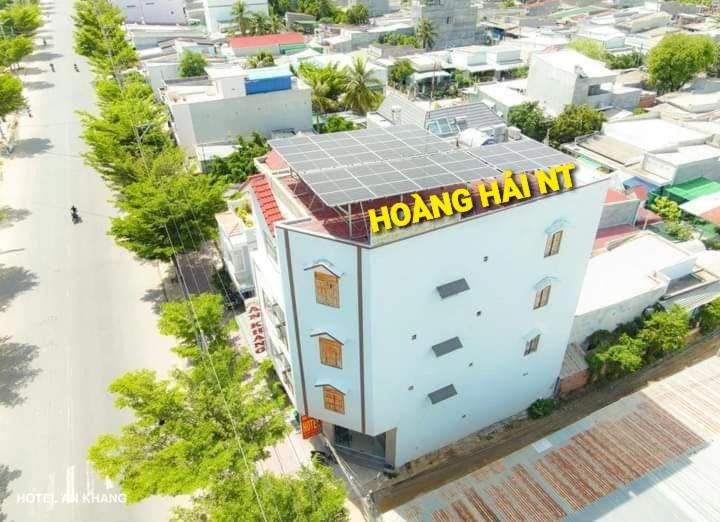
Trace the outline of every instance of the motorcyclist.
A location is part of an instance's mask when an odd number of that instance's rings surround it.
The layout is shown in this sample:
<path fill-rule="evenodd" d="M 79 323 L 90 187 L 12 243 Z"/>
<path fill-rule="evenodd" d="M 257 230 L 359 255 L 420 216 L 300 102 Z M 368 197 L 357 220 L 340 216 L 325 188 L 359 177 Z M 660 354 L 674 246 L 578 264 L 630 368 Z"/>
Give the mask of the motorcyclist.
<path fill-rule="evenodd" d="M 74 220 L 78 220 L 79 218 L 78 212 L 76 207 L 74 205 L 72 206 L 71 207 L 71 216 L 73 219 Z"/>
<path fill-rule="evenodd" d="M 55 70 L 54 64 L 50 63 L 50 68 L 53 73 Z"/>
<path fill-rule="evenodd" d="M 43 46 L 46 46 L 47 44 L 46 39 L 43 38 L 42 40 Z"/>

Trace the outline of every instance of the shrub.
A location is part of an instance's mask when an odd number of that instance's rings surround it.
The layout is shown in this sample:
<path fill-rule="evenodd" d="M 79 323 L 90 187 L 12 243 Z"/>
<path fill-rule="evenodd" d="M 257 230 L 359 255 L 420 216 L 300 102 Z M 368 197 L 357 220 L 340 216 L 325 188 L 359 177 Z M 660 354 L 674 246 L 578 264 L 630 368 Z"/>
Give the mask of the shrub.
<path fill-rule="evenodd" d="M 598 330 L 594 332 L 587 338 L 588 350 L 592 350 L 600 348 L 604 348 L 612 344 L 615 340 L 615 336 L 610 331 L 602 329 L 604 330 Z"/>
<path fill-rule="evenodd" d="M 698 317 L 700 330 L 703 334 L 710 333 L 720 328 L 720 299 L 715 299 L 715 300 L 701 307 L 699 311 Z"/>
<path fill-rule="evenodd" d="M 638 339 L 634 339 L 626 334 L 622 334 L 617 343 L 605 348 L 601 348 L 588 353 L 586 359 L 595 380 L 601 378 L 614 379 L 632 373 L 640 369 L 643 365 L 643 359 L 645 352 L 644 343 Z"/>
<path fill-rule="evenodd" d="M 685 241 L 691 239 L 693 234 L 693 228 L 688 224 L 683 222 L 677 221 L 667 221 L 664 223 L 664 227 L 667 234 L 676 239 L 681 241 Z"/>
<path fill-rule="evenodd" d="M 684 347 L 686 337 L 690 329 L 690 318 L 686 310 L 676 304 L 669 311 L 658 311 L 652 314 L 645 322 L 644 326 L 637 336 L 645 347 L 645 362 L 650 362 L 668 353 L 680 350 Z"/>
<path fill-rule="evenodd" d="M 535 419 L 543 417 L 549 415 L 556 407 L 557 403 L 555 399 L 549 398 L 539 399 L 535 401 L 528 407 L 527 411 L 530 418 Z"/>

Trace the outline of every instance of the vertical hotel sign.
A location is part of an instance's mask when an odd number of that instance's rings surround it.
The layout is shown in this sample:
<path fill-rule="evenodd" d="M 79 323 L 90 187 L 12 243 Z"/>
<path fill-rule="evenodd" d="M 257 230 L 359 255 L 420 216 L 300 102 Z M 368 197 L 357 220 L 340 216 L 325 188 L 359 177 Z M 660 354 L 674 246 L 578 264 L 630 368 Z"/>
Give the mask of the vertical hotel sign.
<path fill-rule="evenodd" d="M 321 428 L 321 422 L 317 419 L 302 414 L 301 419 L 301 427 L 303 439 L 307 439 L 320 434 Z"/>

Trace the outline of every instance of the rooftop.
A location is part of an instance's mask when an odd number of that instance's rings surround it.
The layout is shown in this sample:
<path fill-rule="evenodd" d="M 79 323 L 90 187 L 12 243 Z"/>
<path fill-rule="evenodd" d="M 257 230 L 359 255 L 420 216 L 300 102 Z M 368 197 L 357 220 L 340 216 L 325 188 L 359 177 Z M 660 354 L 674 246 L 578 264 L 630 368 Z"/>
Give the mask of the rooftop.
<path fill-rule="evenodd" d="M 640 118 L 614 122 L 605 122 L 602 131 L 604 135 L 609 136 L 624 143 L 649 152 L 678 147 L 684 145 L 701 144 L 708 138 L 708 134 L 682 126 L 672 122 L 658 118 Z"/>
<path fill-rule="evenodd" d="M 234 49 L 260 47 L 264 46 L 279 45 L 302 44 L 306 41 L 303 34 L 295 32 L 282 33 L 256 36 L 241 36 L 231 37 L 229 41 L 230 47 Z"/>
<path fill-rule="evenodd" d="M 563 71 L 576 75 L 580 72 L 587 77 L 592 78 L 607 78 L 617 76 L 617 72 L 611 70 L 606 67 L 603 62 L 591 59 L 578 52 L 571 49 L 564 49 L 559 51 L 539 53 L 535 54 L 533 60 L 539 59 L 546 62 Z"/>

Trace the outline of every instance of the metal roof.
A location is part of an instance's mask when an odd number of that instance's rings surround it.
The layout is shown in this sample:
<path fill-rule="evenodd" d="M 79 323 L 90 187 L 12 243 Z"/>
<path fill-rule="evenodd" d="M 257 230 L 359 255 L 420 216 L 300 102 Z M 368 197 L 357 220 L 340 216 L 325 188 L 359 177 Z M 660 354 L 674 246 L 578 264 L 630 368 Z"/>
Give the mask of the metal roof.
<path fill-rule="evenodd" d="M 445 386 L 428 394 L 428 396 L 433 405 L 458 394 L 453 384 Z"/>
<path fill-rule="evenodd" d="M 458 336 L 452 338 L 432 346 L 432 349 L 436 356 L 440 357 L 458 349 L 462 348 L 462 344 Z"/>
<path fill-rule="evenodd" d="M 467 281 L 463 278 L 457 280 L 441 285 L 436 288 L 441 298 L 444 299 L 451 296 L 470 289 Z"/>
<path fill-rule="evenodd" d="M 415 192 L 468 183 L 497 175 L 507 168 L 517 173 L 572 162 L 572 158 L 533 140 L 527 139 L 469 149 L 459 149 L 422 129 L 415 126 L 384 127 L 319 135 L 300 136 L 269 141 L 272 147 L 327 206 L 334 207 Z"/>

